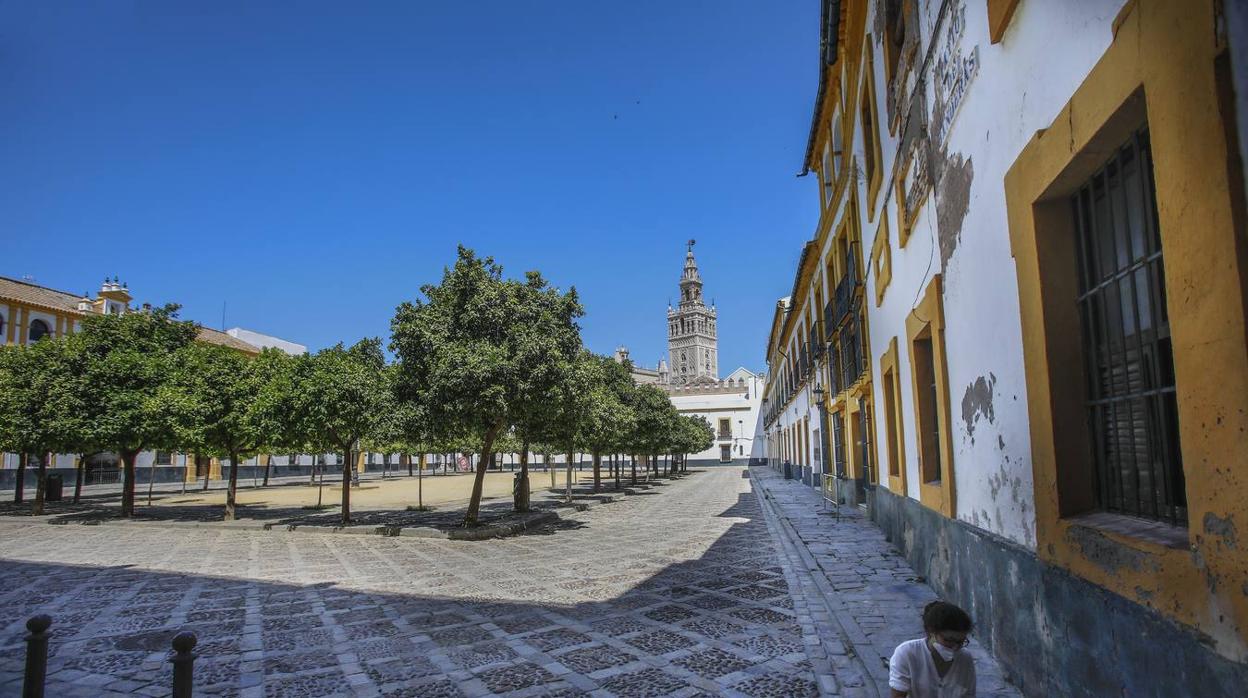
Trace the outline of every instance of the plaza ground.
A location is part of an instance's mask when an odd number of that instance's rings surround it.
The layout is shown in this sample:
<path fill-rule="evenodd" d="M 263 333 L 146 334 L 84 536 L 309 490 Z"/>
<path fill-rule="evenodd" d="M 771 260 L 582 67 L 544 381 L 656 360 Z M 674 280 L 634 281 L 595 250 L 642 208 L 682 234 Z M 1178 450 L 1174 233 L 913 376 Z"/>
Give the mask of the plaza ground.
<path fill-rule="evenodd" d="M 470 497 L 473 481 L 472 473 L 460 473 L 408 477 L 403 469 L 400 474 L 383 478 L 373 473 L 350 491 L 352 511 L 394 510 L 416 505 L 422 500 L 425 506 L 442 507 L 464 504 Z M 318 484 L 308 484 L 308 478 L 290 478 L 280 487 L 252 487 L 249 480 L 240 480 L 236 495 L 237 502 L 244 507 L 287 509 L 315 506 L 320 498 L 323 504 L 334 505 L 341 501 L 341 470 L 325 473 L 323 491 L 318 496 Z M 196 483 L 187 483 L 187 491 L 162 492 L 153 498 L 153 506 L 224 505 L 226 492 L 220 488 L 200 492 Z M 483 487 L 483 499 L 511 498 L 514 473 L 505 471 L 487 473 Z M 530 471 L 531 488 L 549 488 L 552 482 L 549 471 Z M 572 482 L 592 481 L 592 471 L 572 471 Z M 555 487 L 563 487 L 566 482 L 566 472 L 560 468 L 555 474 Z M 140 492 L 140 503 L 147 501 Z"/>
<path fill-rule="evenodd" d="M 880 655 L 886 646 L 921 633 L 918 610 L 934 595 L 868 523 L 852 512 L 839 519 L 818 514 L 812 491 L 762 468 L 724 467 L 661 483 L 643 494 L 565 516 L 561 523 L 533 534 L 480 542 L 163 526 L 158 522 L 78 526 L 6 518 L 0 522 L 0 568 L 6 581 L 0 601 L 0 695 L 19 691 L 24 621 L 38 612 L 53 616 L 48 696 L 169 695 L 168 642 L 178 630 L 190 629 L 199 636 L 196 695 L 281 696 L 654 696 L 879 696 Z M 1018 695 L 1003 683 L 990 656 L 972 644 L 981 676 L 981 695 Z"/>

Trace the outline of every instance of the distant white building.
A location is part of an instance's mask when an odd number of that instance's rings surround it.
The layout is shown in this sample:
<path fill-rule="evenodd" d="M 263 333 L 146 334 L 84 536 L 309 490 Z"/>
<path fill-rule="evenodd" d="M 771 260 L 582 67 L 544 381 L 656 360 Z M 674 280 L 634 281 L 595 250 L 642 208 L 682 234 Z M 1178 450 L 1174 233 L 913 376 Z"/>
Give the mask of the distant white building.
<path fill-rule="evenodd" d="M 765 458 L 764 436 L 759 421 L 761 399 L 765 384 L 765 376 L 739 367 L 725 379 L 718 381 L 700 381 L 694 384 L 662 386 L 669 395 L 673 404 L 681 414 L 701 416 L 709 422 L 715 434 L 715 442 L 711 448 L 689 457 L 691 464 L 706 464 L 711 462 L 744 464 Z"/>
<path fill-rule="evenodd" d="M 703 303 L 702 283 L 693 253 L 690 240 L 680 281 L 681 301 L 677 308 L 669 307 L 667 311 L 670 369 L 666 359 L 660 359 L 655 369 L 632 364 L 627 347 L 619 346 L 615 353 L 616 361 L 630 363 L 634 380 L 639 384 L 653 384 L 667 392 L 673 404 L 682 415 L 697 415 L 706 419 L 716 434 L 714 445 L 705 451 L 688 456 L 691 464 L 760 462 L 766 457 L 760 418 L 760 409 L 767 376 L 739 367 L 723 379 L 718 378 L 717 310 Z"/>
<path fill-rule="evenodd" d="M 257 347 L 264 348 L 277 348 L 290 355 L 301 355 L 307 353 L 306 346 L 268 335 L 238 327 L 225 331 L 228 335 Z"/>

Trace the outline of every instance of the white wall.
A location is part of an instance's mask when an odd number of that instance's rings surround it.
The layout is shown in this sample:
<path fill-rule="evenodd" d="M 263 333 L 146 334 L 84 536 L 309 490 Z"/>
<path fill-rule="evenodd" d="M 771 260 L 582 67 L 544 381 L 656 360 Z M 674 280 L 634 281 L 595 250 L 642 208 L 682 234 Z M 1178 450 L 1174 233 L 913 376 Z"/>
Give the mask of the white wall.
<path fill-rule="evenodd" d="M 1031 136 L 1051 122 L 1112 40 L 1112 22 L 1123 0 L 1087 0 L 1077 3 L 1021 2 L 1002 43 L 989 43 L 986 3 L 970 0 L 950 0 L 951 9 L 964 8 L 966 25 L 958 51 L 964 56 L 978 50 L 979 66 L 948 132 L 946 163 L 958 156 L 971 160 L 972 174 L 967 211 L 954 247 L 943 270 L 945 335 L 958 518 L 1032 548 L 1035 526 L 1026 390 L 1016 274 L 1010 247 L 1003 182 L 1006 171 Z M 899 249 L 897 210 L 888 185 L 881 188 L 876 211 L 887 201 L 893 276 L 881 307 L 874 309 L 875 277 L 869 274 L 867 299 L 871 306 L 870 341 L 877 377 L 880 357 L 896 336 L 909 496 L 918 498 L 918 457 L 911 371 L 905 321 L 931 279 L 942 270 L 936 202 L 940 186 L 933 181 L 932 192 L 917 219 L 906 248 Z M 877 42 L 874 61 L 884 173 L 890 173 L 898 142 L 887 132 L 883 57 Z M 881 383 L 875 380 L 877 463 L 885 459 Z M 926 51 L 940 1 L 924 2 L 921 51 Z M 864 247 L 869 251 L 880 217 L 874 223 L 863 222 Z M 862 157 L 861 128 L 855 130 L 855 149 Z M 928 80 L 928 105 L 933 104 L 933 80 Z M 866 201 L 865 182 L 859 200 Z"/>
<path fill-rule="evenodd" d="M 745 385 L 741 392 L 714 394 L 682 394 L 678 391 L 670 395 L 671 402 L 682 415 L 697 415 L 705 418 L 715 432 L 715 442 L 711 448 L 696 454 L 690 454 L 690 460 L 719 460 L 721 444 L 732 443 L 732 459 L 763 458 L 759 416 L 765 379 L 740 367 L 730 375 L 733 379 L 746 378 Z M 732 441 L 722 441 L 717 437 L 720 418 L 729 418 L 733 437 Z"/>

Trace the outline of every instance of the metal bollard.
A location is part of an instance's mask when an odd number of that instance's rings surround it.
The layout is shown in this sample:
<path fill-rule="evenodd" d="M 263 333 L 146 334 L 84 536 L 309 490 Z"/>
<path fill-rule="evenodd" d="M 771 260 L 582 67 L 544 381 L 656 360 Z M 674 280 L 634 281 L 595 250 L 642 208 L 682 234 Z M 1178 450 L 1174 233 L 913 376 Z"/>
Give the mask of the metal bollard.
<path fill-rule="evenodd" d="M 45 614 L 41 614 L 32 617 L 27 621 L 26 626 L 30 634 L 26 636 L 27 647 L 25 669 L 22 694 L 23 698 L 42 698 L 44 693 L 47 665 L 47 654 L 49 634 L 48 630 L 52 622 L 51 617 Z"/>
<path fill-rule="evenodd" d="M 196 657 L 192 650 L 198 642 L 194 632 L 184 631 L 176 635 L 172 641 L 174 655 L 170 660 L 173 665 L 173 681 L 172 698 L 191 698 L 193 685 L 193 664 Z"/>

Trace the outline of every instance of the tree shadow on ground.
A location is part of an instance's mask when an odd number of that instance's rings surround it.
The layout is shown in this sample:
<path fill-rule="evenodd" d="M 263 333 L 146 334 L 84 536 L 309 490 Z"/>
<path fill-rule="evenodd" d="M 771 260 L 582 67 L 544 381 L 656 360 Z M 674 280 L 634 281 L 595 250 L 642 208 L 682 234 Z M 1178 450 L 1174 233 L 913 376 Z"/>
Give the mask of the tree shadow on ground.
<path fill-rule="evenodd" d="M 244 528 L 251 524 L 261 524 L 271 528 L 336 527 L 341 526 L 341 515 L 335 498 L 327 497 L 325 507 L 318 509 L 308 506 L 278 506 L 255 503 L 236 504 L 236 522 L 224 523 L 224 503 L 190 503 L 180 504 L 169 502 L 170 493 L 165 493 L 166 503 L 144 506 L 140 497 L 130 522 L 220 524 L 224 526 Z M 592 487 L 573 486 L 573 505 L 563 501 L 566 489 L 535 489 L 530 514 L 516 514 L 510 496 L 482 499 L 477 526 L 503 526 L 526 522 L 536 513 L 555 511 L 572 506 L 608 504 L 611 496 L 642 496 L 655 494 L 668 483 L 661 479 L 627 485 L 616 491 L 604 485 L 599 493 L 593 493 Z M 467 502 L 464 500 L 423 510 L 403 508 L 373 509 L 352 509 L 351 526 L 383 528 L 432 528 L 444 531 L 462 528 Z M 69 501 L 45 502 L 45 514 L 34 519 L 53 524 L 74 524 L 95 525 L 125 520 L 120 511 L 120 494 L 96 494 L 78 504 Z M 0 502 L 0 517 L 31 516 L 32 502 Z"/>
<path fill-rule="evenodd" d="M 197 634 L 196 695 L 237 695 L 247 686 L 261 685 L 269 696 L 319 696 L 374 689 L 387 696 L 448 696 L 502 694 L 577 696 L 599 691 L 618 696 L 668 695 L 813 696 L 818 694 L 785 577 L 754 494 L 746 493 L 718 516 L 738 518 L 713 539 L 654 540 L 663 523 L 611 531 L 597 545 L 532 546 L 523 538 L 492 542 L 460 543 L 375 538 L 368 546 L 351 536 L 327 536 L 292 553 L 286 538 L 244 532 L 217 539 L 215 552 L 251 549 L 238 563 L 250 578 L 147 569 L 158 564 L 203 570 L 207 551 L 195 545 L 156 545 L 169 530 L 130 526 L 113 541 L 127 565 L 98 567 L 5 560 L 5 591 L 0 594 L 0 694 L 16 693 L 22 671 L 24 620 L 39 612 L 53 616 L 47 695 L 61 695 L 76 686 L 99 687 L 99 692 L 148 693 L 170 686 L 171 670 L 166 655 L 172 635 L 185 628 Z M 60 545 L 88 544 L 113 532 L 93 531 L 61 536 Z M 274 580 L 283 575 L 300 577 L 302 584 Z M 444 567 L 428 562 L 437 555 L 448 556 Z"/>

